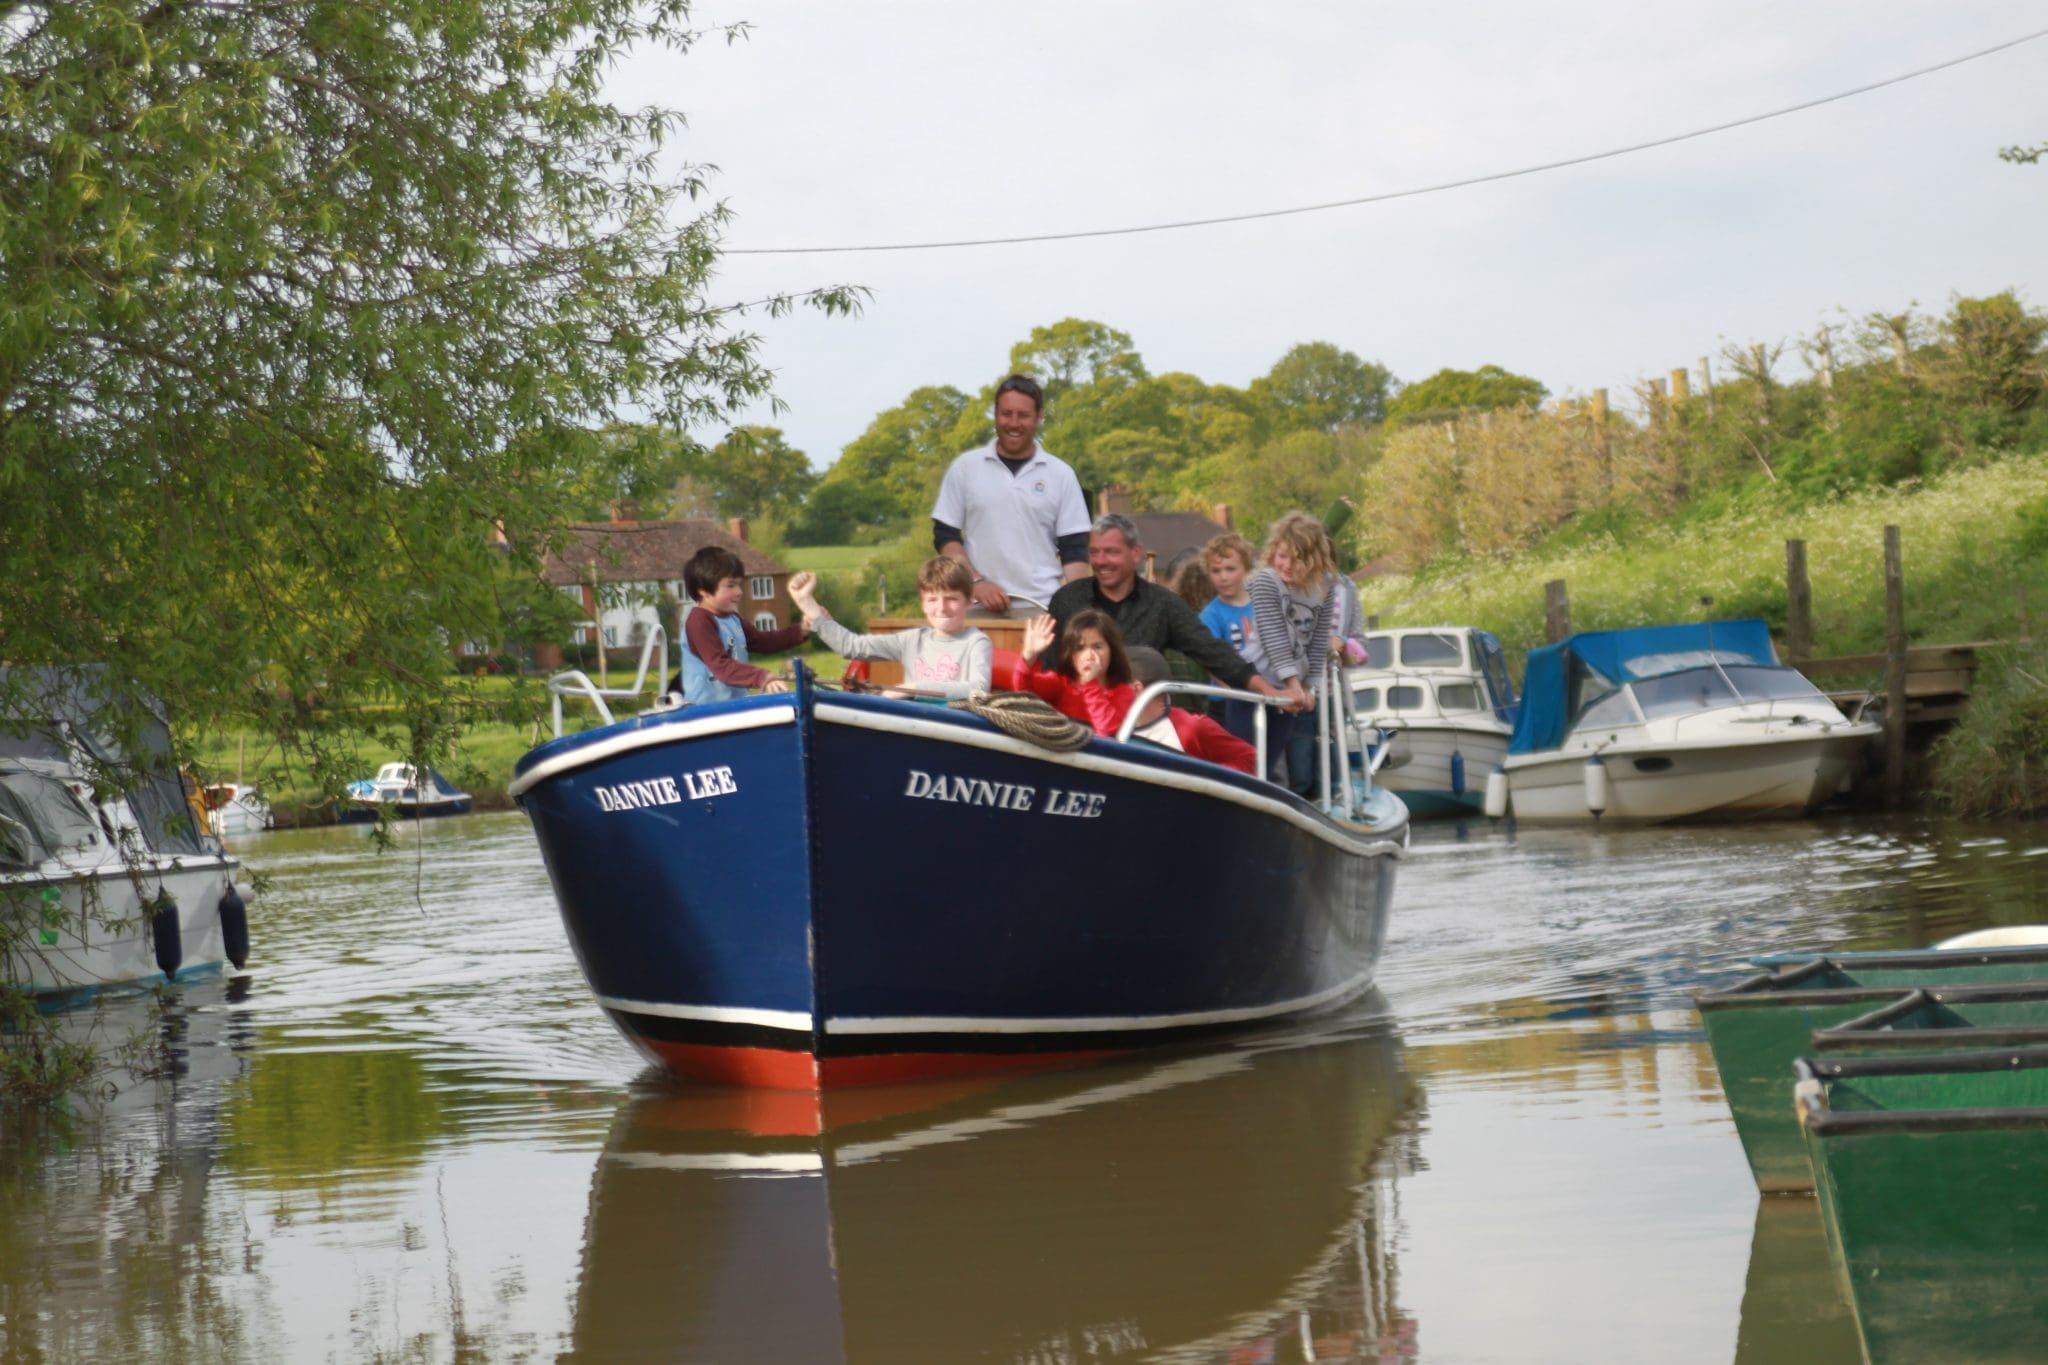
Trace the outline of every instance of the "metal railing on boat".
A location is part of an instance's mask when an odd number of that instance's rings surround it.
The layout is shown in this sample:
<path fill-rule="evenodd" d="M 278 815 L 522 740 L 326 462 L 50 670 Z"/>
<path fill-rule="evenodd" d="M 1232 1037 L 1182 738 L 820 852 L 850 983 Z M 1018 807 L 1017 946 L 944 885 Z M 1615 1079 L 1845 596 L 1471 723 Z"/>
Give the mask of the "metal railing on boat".
<path fill-rule="evenodd" d="M 553 733 L 557 739 L 563 734 L 563 715 L 562 698 L 566 695 L 584 698 L 594 705 L 603 724 L 611 724 L 615 719 L 606 699 L 637 697 L 644 689 L 651 665 L 655 670 L 654 695 L 660 695 L 667 665 L 666 633 L 663 627 L 658 623 L 651 626 L 644 642 L 633 684 L 623 687 L 600 686 L 578 668 L 553 675 L 548 679 L 547 688 L 551 698 Z"/>
<path fill-rule="evenodd" d="M 1376 754 L 1364 739 L 1351 692 L 1344 681 L 1342 668 L 1332 661 L 1316 703 L 1320 809 L 1334 816 L 1355 820 L 1373 784 L 1373 776 L 1386 758 L 1387 746 L 1381 744 Z M 1194 695 L 1254 703 L 1256 773 L 1263 777 L 1268 771 L 1267 709 L 1283 704 L 1279 698 L 1213 684 L 1167 679 L 1145 685 L 1123 720 L 1114 738 L 1128 743 L 1137 727 L 1138 719 L 1156 698 L 1172 695 Z M 1356 786 L 1348 779 L 1353 740 L 1359 741 L 1361 785 Z"/>

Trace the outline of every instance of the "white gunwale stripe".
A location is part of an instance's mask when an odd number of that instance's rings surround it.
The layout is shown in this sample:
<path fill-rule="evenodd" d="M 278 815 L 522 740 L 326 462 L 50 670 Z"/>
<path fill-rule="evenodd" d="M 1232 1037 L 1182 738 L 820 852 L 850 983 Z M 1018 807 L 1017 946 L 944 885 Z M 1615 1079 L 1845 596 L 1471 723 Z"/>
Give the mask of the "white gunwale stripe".
<path fill-rule="evenodd" d="M 1374 972 L 1369 968 L 1345 982 L 1312 995 L 1262 1005 L 1158 1015 L 1074 1017 L 872 1016 L 835 1016 L 824 1020 L 824 1031 L 838 1036 L 937 1033 L 1006 1035 L 1149 1031 L 1241 1022 L 1321 1007 L 1359 992 L 1369 986 Z M 637 1001 L 600 995 L 599 1002 L 604 1008 L 642 1015 L 773 1028 L 808 1033 L 812 1017 L 805 1012 Z"/>
<path fill-rule="evenodd" d="M 607 1158 L 615 1164 L 632 1168 L 726 1172 L 746 1174 L 793 1175 L 821 1174 L 824 1168 L 823 1153 L 813 1152 L 743 1153 L 739 1152 L 669 1153 L 628 1152 L 615 1154 Z"/>
<path fill-rule="evenodd" d="M 759 708 L 723 715 L 645 726 L 543 761 L 512 780 L 507 792 L 514 799 L 544 780 L 636 749 L 679 742 L 698 737 L 794 723 L 796 709 L 792 706 Z"/>
<path fill-rule="evenodd" d="M 706 1022 L 744 1025 L 788 1030 L 809 1033 L 813 1024 L 809 1012 L 726 1006 L 690 1005 L 641 1001 L 599 995 L 598 1001 L 604 1008 L 642 1015 Z"/>
<path fill-rule="evenodd" d="M 1370 968 L 1345 982 L 1315 994 L 1266 1005 L 1162 1015 L 1080 1017 L 828 1017 L 824 1022 L 825 1032 L 837 1035 L 868 1035 L 938 1033 L 975 1034 L 1057 1034 L 1099 1032 L 1130 1032 L 1242 1022 L 1315 1008 L 1360 992 L 1371 984 L 1372 972 Z"/>
<path fill-rule="evenodd" d="M 920 719 L 866 711 L 822 700 L 814 707 L 816 720 L 887 733 L 896 733 L 1043 760 L 1054 760 L 1067 766 L 1217 798 L 1285 820 L 1344 851 L 1364 855 L 1401 856 L 1404 850 L 1398 843 L 1369 830 L 1327 823 L 1298 811 L 1282 801 L 1240 789 L 1224 781 L 1150 767 L 1132 761 L 1087 753 L 1054 753 L 992 729 L 986 731 Z"/>

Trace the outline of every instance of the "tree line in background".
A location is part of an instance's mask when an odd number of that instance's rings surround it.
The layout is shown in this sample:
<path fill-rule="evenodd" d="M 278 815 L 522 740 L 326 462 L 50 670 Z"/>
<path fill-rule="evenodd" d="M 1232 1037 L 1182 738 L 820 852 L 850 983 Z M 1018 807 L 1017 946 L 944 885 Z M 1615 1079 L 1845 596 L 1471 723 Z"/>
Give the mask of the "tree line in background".
<path fill-rule="evenodd" d="M 1100 322 L 1070 318 L 1035 330 L 1011 350 L 1007 371 L 1039 376 L 1047 394 L 1041 443 L 1074 466 L 1085 488 L 1121 483 L 1141 510 L 1209 510 L 1215 503 L 1230 503 L 1243 524 L 1260 525 L 1292 506 L 1322 506 L 1337 492 L 1352 490 L 1382 450 L 1384 429 L 1466 411 L 1540 402 L 1547 392 L 1538 381 L 1487 365 L 1473 372 L 1447 370 L 1404 389 L 1386 367 L 1323 340 L 1297 345 L 1245 387 L 1209 383 L 1187 373 L 1151 374 L 1128 334 Z M 651 427 L 616 426 L 604 438 L 617 450 L 650 444 L 663 452 L 626 492 L 669 516 L 746 515 L 767 520 L 767 537 L 798 545 L 888 542 L 923 523 L 947 464 L 958 454 L 994 438 L 990 415 L 997 376 L 972 395 L 951 385 L 922 386 L 874 418 L 821 476 L 772 426 L 739 427 L 714 447 L 695 446 Z"/>
<path fill-rule="evenodd" d="M 1910 310 L 1837 321 L 1792 342 L 1729 347 L 1689 369 L 1638 385 L 1629 403 L 1610 408 L 1604 391 L 1551 403 L 1541 382 L 1489 364 L 1401 384 L 1387 368 L 1324 340 L 1298 344 L 1246 387 L 1207 383 L 1188 373 L 1151 374 L 1128 334 L 1100 322 L 1070 319 L 1037 329 L 1011 350 L 1009 369 L 1040 376 L 1048 392 L 1043 444 L 1075 466 L 1085 488 L 1122 483 L 1140 510 L 1200 510 L 1229 503 L 1240 526 L 1260 528 L 1289 507 L 1323 508 L 1337 494 L 1353 495 L 1365 511 L 1349 531 L 1348 556 L 1411 569 L 1442 557 L 1507 555 L 1569 522 L 1603 514 L 1665 516 L 1700 500 L 1754 486 L 1804 499 L 1934 474 L 1959 461 L 2048 443 L 2047 317 L 2010 293 L 1958 299 L 1940 316 Z M 901 543 L 899 558 L 913 554 L 940 477 L 955 454 L 990 441 L 994 380 L 974 394 L 946 385 L 920 387 L 872 420 L 821 476 L 772 426 L 739 427 L 715 447 L 696 447 L 646 428 L 615 427 L 608 441 L 667 443 L 639 497 L 675 516 L 754 516 L 771 544 Z M 1804 378 L 1788 376 L 1792 357 L 1804 361 Z"/>

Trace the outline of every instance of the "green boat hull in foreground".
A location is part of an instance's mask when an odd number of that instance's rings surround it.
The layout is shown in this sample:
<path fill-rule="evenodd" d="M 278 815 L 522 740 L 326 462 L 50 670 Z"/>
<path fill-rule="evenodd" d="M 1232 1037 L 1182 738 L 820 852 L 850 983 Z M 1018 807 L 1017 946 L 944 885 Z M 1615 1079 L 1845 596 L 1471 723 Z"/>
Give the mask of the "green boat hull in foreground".
<path fill-rule="evenodd" d="M 1920 988 L 1943 995 L 1966 987 L 2034 982 L 2048 987 L 2048 950 L 2035 947 L 1962 952 L 1935 949 L 1811 958 L 1781 971 L 1758 974 L 1727 990 L 1696 997 L 1726 1097 L 1758 1189 L 1768 1193 L 1810 1192 L 1814 1181 L 1791 1107 L 1789 1086 L 1793 1059 L 1815 1050 L 1813 1034 L 1845 1025 Z M 1927 1051 L 1955 1046 L 1930 1039 Z"/>
<path fill-rule="evenodd" d="M 1866 1360 L 1875 1365 L 2042 1360 L 2048 1345 L 2048 1163 L 2048 1048 L 2012 1048 L 1915 1057 L 1807 1058 L 1796 1062 L 1796 1110 L 1815 1176 L 1830 1252 L 1856 1319 Z"/>

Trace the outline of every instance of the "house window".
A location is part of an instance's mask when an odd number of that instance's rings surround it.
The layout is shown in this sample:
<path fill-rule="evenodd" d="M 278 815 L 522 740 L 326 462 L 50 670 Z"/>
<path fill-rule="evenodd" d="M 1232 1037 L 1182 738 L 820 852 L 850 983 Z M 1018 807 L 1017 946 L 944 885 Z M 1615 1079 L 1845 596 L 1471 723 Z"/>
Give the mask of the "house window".
<path fill-rule="evenodd" d="M 776 619 L 772 614 L 764 612 L 758 614 L 753 618 L 752 623 L 756 629 L 765 632 L 772 631 L 779 628 Z"/>
<path fill-rule="evenodd" d="M 749 592 L 752 599 L 758 601 L 771 600 L 775 594 L 775 587 L 773 577 L 768 575 L 755 575 L 749 579 Z"/>
<path fill-rule="evenodd" d="M 488 652 L 485 642 L 478 640 L 464 640 L 461 649 L 462 654 L 467 657 L 474 657 L 483 655 Z"/>
<path fill-rule="evenodd" d="M 617 626 L 612 625 L 605 625 L 602 630 L 605 646 L 609 648 L 617 648 L 619 643 Z"/>

